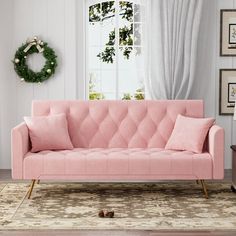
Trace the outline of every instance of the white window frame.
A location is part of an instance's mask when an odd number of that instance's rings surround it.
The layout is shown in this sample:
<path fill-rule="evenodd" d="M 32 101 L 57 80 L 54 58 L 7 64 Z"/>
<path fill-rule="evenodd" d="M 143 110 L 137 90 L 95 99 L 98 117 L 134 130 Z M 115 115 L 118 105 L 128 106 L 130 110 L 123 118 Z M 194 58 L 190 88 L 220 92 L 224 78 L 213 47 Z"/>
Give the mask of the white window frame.
<path fill-rule="evenodd" d="M 116 60 L 115 59 L 116 66 L 115 64 L 116 70 L 115 68 L 116 76 L 116 82 L 115 99 L 118 100 L 120 99 L 119 94 L 120 90 L 119 89 L 119 43 L 119 1 L 121 0 L 109 0 L 115 2 L 115 17 L 116 23 L 115 32 L 116 38 L 114 48 L 115 48 Z M 107 1 L 105 0 L 84 0 L 85 2 L 85 42 L 88 42 L 89 35 L 88 32 L 89 16 L 89 12 L 88 10 L 90 5 L 101 3 Z M 88 64 L 89 60 L 88 45 L 85 45 L 85 77 L 84 75 L 85 81 L 85 94 L 86 100 L 89 100 L 89 71 Z M 135 3 L 139 1 L 131 0 L 124 0 L 124 1 Z M 134 22 L 132 22 L 133 26 L 134 28 Z M 134 45 L 131 46 L 134 48 Z"/>

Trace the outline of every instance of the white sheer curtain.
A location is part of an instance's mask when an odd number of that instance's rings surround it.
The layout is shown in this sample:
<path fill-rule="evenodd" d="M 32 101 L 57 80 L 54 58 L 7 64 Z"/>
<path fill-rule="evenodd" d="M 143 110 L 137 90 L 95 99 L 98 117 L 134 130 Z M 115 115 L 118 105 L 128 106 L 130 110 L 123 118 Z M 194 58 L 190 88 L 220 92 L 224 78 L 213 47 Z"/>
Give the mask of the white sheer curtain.
<path fill-rule="evenodd" d="M 154 99 L 188 99 L 195 76 L 195 69 L 197 53 L 197 45 L 199 33 L 199 27 L 201 18 L 202 6 L 202 0 L 144 0 L 145 9 L 144 13 L 145 21 L 145 25 L 143 34 L 145 41 L 146 80 L 145 84 L 147 97 Z"/>

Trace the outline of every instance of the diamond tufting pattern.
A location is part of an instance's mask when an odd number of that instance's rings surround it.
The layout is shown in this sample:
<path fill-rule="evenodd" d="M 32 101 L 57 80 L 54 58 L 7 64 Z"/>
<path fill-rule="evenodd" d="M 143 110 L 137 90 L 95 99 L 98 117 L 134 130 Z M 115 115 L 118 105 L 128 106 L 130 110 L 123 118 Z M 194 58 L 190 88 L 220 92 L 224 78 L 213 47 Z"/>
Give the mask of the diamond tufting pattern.
<path fill-rule="evenodd" d="M 79 148 L 163 148 L 165 145 L 173 129 L 176 118 L 178 114 L 194 117 L 203 117 L 203 102 L 196 100 L 161 100 L 155 101 L 151 100 L 141 101 L 78 101 L 34 101 L 32 108 L 32 115 L 37 116 L 64 113 L 67 115 L 69 131 L 74 147 Z"/>

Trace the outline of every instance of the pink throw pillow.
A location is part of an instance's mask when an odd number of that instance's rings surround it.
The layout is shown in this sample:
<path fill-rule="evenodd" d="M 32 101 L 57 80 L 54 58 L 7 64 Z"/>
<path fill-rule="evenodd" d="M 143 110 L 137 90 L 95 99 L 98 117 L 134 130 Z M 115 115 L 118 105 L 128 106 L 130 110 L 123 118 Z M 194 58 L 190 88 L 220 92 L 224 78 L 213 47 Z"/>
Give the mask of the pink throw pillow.
<path fill-rule="evenodd" d="M 24 119 L 28 127 L 29 131 L 29 133 L 32 145 L 32 149 L 31 152 L 36 152 L 46 150 L 56 150 L 73 149 L 73 145 L 72 145 L 68 131 L 67 119 L 65 114 L 60 114 L 56 115 L 47 116 L 29 117 L 24 117 Z"/>
<path fill-rule="evenodd" d="M 211 118 L 196 118 L 186 117 L 178 114 L 175 124 L 174 128 L 170 137 L 165 147 L 165 149 L 181 150 L 185 150 L 190 151 L 197 153 L 202 153 L 202 151 L 206 136 L 208 132 L 210 127 L 212 126 L 215 121 L 215 119 Z"/>

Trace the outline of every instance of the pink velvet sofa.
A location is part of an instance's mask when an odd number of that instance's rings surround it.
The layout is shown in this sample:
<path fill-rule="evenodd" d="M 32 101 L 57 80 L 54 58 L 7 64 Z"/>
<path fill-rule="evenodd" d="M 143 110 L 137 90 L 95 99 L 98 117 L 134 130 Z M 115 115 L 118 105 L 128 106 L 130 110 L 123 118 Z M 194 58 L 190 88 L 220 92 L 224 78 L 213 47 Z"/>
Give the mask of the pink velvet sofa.
<path fill-rule="evenodd" d="M 178 114 L 194 117 L 203 117 L 204 109 L 202 100 L 178 100 L 114 101 L 32 101 L 32 116 L 46 116 L 52 114 L 66 113 L 69 132 L 74 148 L 73 150 L 51 151 L 43 151 L 36 153 L 31 153 L 28 129 L 24 122 L 12 129 L 12 179 L 51 180 L 72 180 L 111 181 L 188 180 L 199 180 L 222 179 L 224 175 L 224 130 L 216 125 L 211 127 L 205 143 L 204 153 L 198 154 L 187 151 L 164 150 L 166 143 L 171 134 Z M 206 190 L 203 181 L 201 186 Z"/>

